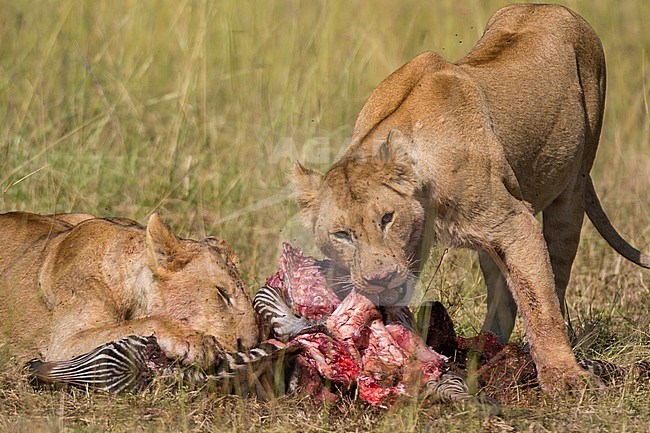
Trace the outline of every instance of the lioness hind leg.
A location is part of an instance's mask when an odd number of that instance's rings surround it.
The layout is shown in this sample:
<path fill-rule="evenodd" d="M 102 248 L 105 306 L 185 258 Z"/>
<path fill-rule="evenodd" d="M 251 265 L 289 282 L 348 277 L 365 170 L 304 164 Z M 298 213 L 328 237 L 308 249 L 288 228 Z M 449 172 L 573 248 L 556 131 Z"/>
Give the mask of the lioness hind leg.
<path fill-rule="evenodd" d="M 583 223 L 585 208 L 585 181 L 579 181 L 562 192 L 543 212 L 543 234 L 546 242 L 553 271 L 556 291 L 563 316 L 566 317 L 565 293 L 570 277 L 572 265 L 576 255 L 579 243 L 581 228 Z"/>
<path fill-rule="evenodd" d="M 507 343 L 514 327 L 517 313 L 517 306 L 508 287 L 502 272 L 489 254 L 483 251 L 478 252 L 481 268 L 487 288 L 487 312 L 484 323 L 482 327 L 482 331 L 490 331 L 494 333 L 502 344 Z"/>

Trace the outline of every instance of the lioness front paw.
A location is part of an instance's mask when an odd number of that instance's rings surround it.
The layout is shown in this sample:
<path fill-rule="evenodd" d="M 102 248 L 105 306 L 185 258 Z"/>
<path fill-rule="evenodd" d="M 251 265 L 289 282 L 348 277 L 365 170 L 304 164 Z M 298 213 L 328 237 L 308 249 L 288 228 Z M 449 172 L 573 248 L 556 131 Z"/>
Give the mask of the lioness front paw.
<path fill-rule="evenodd" d="M 568 392 L 581 391 L 587 389 L 600 389 L 604 388 L 604 384 L 600 379 L 588 372 L 580 368 L 576 365 L 575 367 L 563 368 L 548 368 L 538 373 L 538 379 L 542 388 L 547 394 L 554 395 L 561 395 Z"/>
<path fill-rule="evenodd" d="M 218 343 L 215 337 L 194 331 L 186 331 L 173 335 L 164 335 L 167 333 L 156 333 L 156 337 L 158 344 L 165 355 L 169 358 L 177 361 L 183 365 L 190 366 L 197 366 L 203 368 L 208 368 L 214 365 L 220 350 Z"/>

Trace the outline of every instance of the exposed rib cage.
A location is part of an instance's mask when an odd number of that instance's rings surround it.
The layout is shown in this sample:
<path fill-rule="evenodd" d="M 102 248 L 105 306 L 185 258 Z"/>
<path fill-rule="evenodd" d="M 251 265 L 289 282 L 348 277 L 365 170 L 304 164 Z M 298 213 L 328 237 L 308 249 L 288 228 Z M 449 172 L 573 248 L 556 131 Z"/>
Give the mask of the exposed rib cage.
<path fill-rule="evenodd" d="M 261 318 L 272 326 L 275 336 L 284 341 L 304 333 L 315 332 L 314 327 L 321 331 L 327 332 L 326 327 L 295 315 L 286 302 L 279 289 L 266 285 L 259 289 L 254 298 L 253 305 Z M 440 376 L 437 380 L 428 382 L 422 391 L 421 396 L 431 402 L 475 402 L 481 404 L 496 405 L 496 401 L 482 396 L 476 396 L 470 393 L 465 378 L 448 371 Z"/>
<path fill-rule="evenodd" d="M 246 352 L 223 352 L 215 364 L 214 368 L 207 371 L 197 368 L 180 367 L 176 364 L 164 358 L 154 337 L 130 336 L 123 339 L 103 345 L 88 353 L 69 360 L 46 362 L 34 359 L 26 365 L 38 383 L 66 384 L 84 388 L 88 387 L 114 393 L 136 390 L 144 386 L 155 376 L 171 376 L 193 386 L 198 386 L 211 382 L 227 385 L 229 390 L 238 393 L 247 393 L 249 388 L 257 386 L 260 375 L 267 371 L 272 371 L 276 362 L 281 366 L 284 357 L 296 352 L 298 348 L 280 349 L 270 344 L 263 344 Z"/>

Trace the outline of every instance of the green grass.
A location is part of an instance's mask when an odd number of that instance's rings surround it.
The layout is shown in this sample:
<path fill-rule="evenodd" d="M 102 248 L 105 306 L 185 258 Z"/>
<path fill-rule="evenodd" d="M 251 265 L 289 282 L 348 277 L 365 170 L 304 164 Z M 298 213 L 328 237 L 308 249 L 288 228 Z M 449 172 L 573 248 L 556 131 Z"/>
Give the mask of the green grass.
<path fill-rule="evenodd" d="M 71 211 L 124 216 L 143 221 L 156 210 L 183 236 L 221 235 L 239 252 L 247 283 L 253 288 L 275 270 L 280 242 L 291 239 L 315 252 L 290 199 L 285 174 L 295 158 L 324 171 L 347 143 L 355 117 L 371 90 L 392 71 L 421 51 L 434 50 L 453 61 L 468 51 L 481 34 L 490 14 L 506 1 L 416 1 L 342 2 L 135 1 L 105 2 L 1 0 L 0 12 L 0 209 L 49 213 Z M 412 404 L 385 414 L 352 402 L 337 408 L 324 408 L 286 397 L 269 403 L 192 393 L 175 394 L 159 387 L 140 397 L 33 391 L 7 356 L 0 357 L 0 430 L 93 431 L 108 429 L 127 431 L 235 431 L 253 429 L 272 431 L 478 431 L 562 431 L 646 431 L 650 426 L 649 383 L 625 383 L 599 395 L 550 400 L 524 391 L 505 406 L 503 418 L 487 420 L 474 411 L 444 406 L 421 409 Z M 593 172 L 596 188 L 617 229 L 637 246 L 650 251 L 650 81 L 650 4 L 644 0 L 618 2 L 569 0 L 563 3 L 581 13 L 602 37 L 608 64 L 608 97 L 601 145 Z M 623 364 L 650 357 L 650 273 L 620 260 L 587 221 L 569 292 L 569 312 L 583 338 L 580 352 Z M 440 251 L 423 279 L 431 298 L 444 301 L 462 333 L 473 333 L 483 320 L 485 295 L 475 259 L 467 252 L 446 253 L 436 273 Z"/>

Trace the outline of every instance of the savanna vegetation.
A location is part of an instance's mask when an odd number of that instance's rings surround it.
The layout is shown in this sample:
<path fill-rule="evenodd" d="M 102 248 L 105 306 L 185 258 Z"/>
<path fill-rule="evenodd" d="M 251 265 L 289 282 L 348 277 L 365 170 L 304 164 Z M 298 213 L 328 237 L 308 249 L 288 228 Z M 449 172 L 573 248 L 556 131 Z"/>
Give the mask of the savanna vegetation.
<path fill-rule="evenodd" d="M 107 2 L 0 0 L 0 209 L 48 213 L 73 211 L 129 217 L 143 222 L 156 210 L 184 237 L 220 236 L 231 242 L 239 254 L 245 279 L 252 291 L 274 271 L 281 241 L 288 240 L 316 252 L 299 219 L 285 175 L 295 158 L 324 171 L 348 141 L 356 115 L 372 89 L 391 72 L 421 51 L 434 50 L 451 60 L 463 56 L 479 38 L 490 15 L 507 0 L 384 1 L 360 2 L 332 1 L 129 1 Z M 532 389 L 513 389 L 503 403 L 503 416 L 489 418 L 472 407 L 426 406 L 410 401 L 388 412 L 348 400 L 337 406 L 324 406 L 286 396 L 267 402 L 155 385 L 142 394 L 114 396 L 80 391 L 35 390 L 28 385 L 22 369 L 0 345 L 0 430 L 7 431 L 380 431 L 648 431 L 650 427 L 650 383 L 629 378 L 602 391 L 551 399 Z M 602 38 L 608 65 L 608 95 L 603 136 L 592 176 L 604 206 L 619 231 L 636 246 L 650 251 L 650 35 L 650 4 L 645 0 L 568 0 L 561 2 L 586 17 Z M 577 354 L 625 365 L 650 357 L 650 273 L 626 262 L 608 247 L 587 221 L 568 293 L 568 304 Z M 476 334 L 484 315 L 485 293 L 476 258 L 467 252 L 437 250 L 422 278 L 423 296 L 445 303 L 462 335 Z M 521 341 L 524 333 L 518 328 L 514 340 Z"/>

